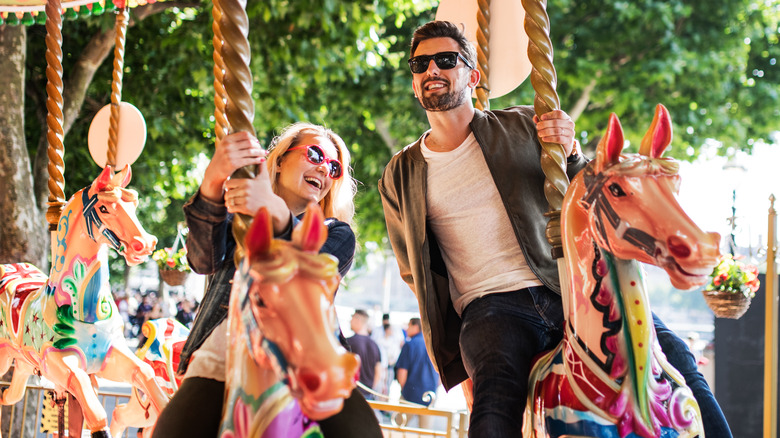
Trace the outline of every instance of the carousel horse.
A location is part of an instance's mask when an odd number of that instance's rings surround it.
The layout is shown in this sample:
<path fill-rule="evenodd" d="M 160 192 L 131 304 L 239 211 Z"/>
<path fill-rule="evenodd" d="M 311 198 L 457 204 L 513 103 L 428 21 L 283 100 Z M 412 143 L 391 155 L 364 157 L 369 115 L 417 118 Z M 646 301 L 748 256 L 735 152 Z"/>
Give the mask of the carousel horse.
<path fill-rule="evenodd" d="M 107 166 L 90 186 L 77 192 L 66 204 L 60 217 L 52 248 L 52 267 L 48 278 L 33 265 L 26 263 L 0 265 L 0 372 L 5 373 L 15 361 L 15 366 L 11 384 L 0 399 L 0 405 L 14 404 L 23 397 L 28 377 L 33 374 L 44 377 L 54 383 L 58 398 L 70 392 L 80 404 L 86 425 L 94 437 L 109 437 L 107 415 L 93 387 L 95 377 L 127 383 L 141 388 L 151 401 L 150 414 L 156 417 L 168 401 L 155 379 L 152 367 L 144 363 L 130 351 L 123 335 L 124 323 L 113 298 L 109 282 L 108 247 L 114 248 L 131 266 L 143 262 L 156 246 L 156 239 L 145 231 L 136 218 L 137 194 L 125 188 L 131 177 L 129 165 L 114 175 L 111 166 Z"/>
<path fill-rule="evenodd" d="M 612 114 L 605 135 L 597 147 L 596 158 L 574 178 L 565 196 L 562 209 L 562 235 L 564 243 L 564 261 L 571 281 L 563 293 L 566 322 L 563 340 L 556 349 L 540 357 L 532 369 L 524 423 L 524 437 L 685 437 L 704 436 L 699 407 L 681 374 L 668 363 L 657 341 L 640 261 L 664 268 L 675 288 L 689 289 L 705 282 L 719 255 L 719 235 L 704 232 L 685 214 L 675 198 L 679 187 L 678 162 L 661 156 L 672 140 L 672 125 L 667 109 L 658 104 L 653 122 L 642 142 L 638 154 L 621 155 L 624 143 L 622 128 L 617 117 Z"/>
<path fill-rule="evenodd" d="M 234 277 L 229 307 L 228 322 L 229 343 L 227 365 L 225 406 L 219 437 L 223 438 L 322 437 L 317 421 L 338 413 L 356 385 L 359 359 L 344 349 L 337 340 L 338 329 L 333 299 L 340 280 L 337 260 L 329 254 L 317 254 L 328 236 L 322 212 L 317 204 L 311 204 L 307 209 L 303 223 L 296 228 L 291 242 L 273 239 L 270 216 L 264 208 L 258 212 L 246 236 L 246 253 Z"/>
<path fill-rule="evenodd" d="M 136 356 L 153 368 L 158 385 L 165 391 L 170 400 L 181 383 L 183 376 L 177 375 L 175 371 L 179 366 L 181 352 L 190 330 L 174 318 L 160 318 L 147 321 L 143 324 L 141 330 L 146 339 L 144 345 L 136 351 Z M 151 438 L 157 418 L 149 415 L 148 410 L 151 400 L 138 388 L 133 386 L 128 404 L 117 406 L 114 410 L 110 428 L 112 436 L 118 437 L 122 435 L 127 427 L 131 425 L 138 428 L 143 428 L 143 438 Z"/>

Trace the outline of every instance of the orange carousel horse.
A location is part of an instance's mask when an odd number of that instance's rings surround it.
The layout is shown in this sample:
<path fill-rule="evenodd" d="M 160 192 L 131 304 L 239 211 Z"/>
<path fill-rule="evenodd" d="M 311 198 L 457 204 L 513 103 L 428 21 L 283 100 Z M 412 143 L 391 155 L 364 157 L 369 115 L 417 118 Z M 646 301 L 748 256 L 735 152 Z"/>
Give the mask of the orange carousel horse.
<path fill-rule="evenodd" d="M 270 217 L 264 208 L 258 212 L 246 237 L 247 252 L 234 277 L 228 316 L 229 347 L 227 365 L 225 408 L 219 436 L 225 438 L 322 437 L 317 421 L 338 413 L 356 385 L 359 359 L 344 349 L 337 340 L 338 329 L 333 301 L 340 278 L 337 260 L 331 255 L 317 253 L 328 236 L 322 212 L 316 204 L 310 204 L 303 221 L 294 231 L 292 242 L 273 239 Z"/>
<path fill-rule="evenodd" d="M 73 395 L 82 407 L 86 426 L 94 437 L 109 437 L 107 415 L 93 387 L 93 378 L 99 377 L 118 382 L 125 382 L 142 389 L 151 402 L 149 415 L 157 416 L 167 403 L 167 398 L 155 380 L 154 371 L 131 352 L 123 335 L 124 325 L 113 298 L 109 282 L 108 253 L 109 246 L 124 256 L 128 265 L 135 265 L 145 260 L 155 247 L 156 239 L 145 231 L 136 218 L 137 194 L 125 188 L 131 178 L 130 166 L 126 166 L 117 174 L 107 165 L 92 185 L 77 192 L 66 204 L 59 220 L 53 248 L 51 273 L 48 278 L 33 265 L 25 263 L 0 265 L 0 372 L 5 373 L 15 360 L 15 365 L 11 386 L 2 394 L 0 405 L 14 404 L 23 397 L 28 377 L 34 373 L 54 383 L 57 396 L 62 397 L 67 392 Z"/>
<path fill-rule="evenodd" d="M 706 281 L 719 256 L 719 235 L 704 232 L 686 215 L 676 200 L 679 185 L 678 162 L 661 156 L 672 140 L 672 125 L 667 109 L 659 104 L 652 124 L 641 144 L 639 154 L 621 155 L 624 143 L 622 128 L 616 116 L 612 115 L 605 135 L 597 147 L 596 159 L 575 177 L 565 196 L 562 211 L 564 254 L 570 282 L 563 292 L 566 316 L 564 339 L 555 350 L 541 357 L 532 369 L 524 425 L 524 437 L 683 437 L 704 436 L 699 407 L 680 373 L 668 363 L 657 341 L 640 261 L 664 268 L 675 288 L 689 289 Z"/>

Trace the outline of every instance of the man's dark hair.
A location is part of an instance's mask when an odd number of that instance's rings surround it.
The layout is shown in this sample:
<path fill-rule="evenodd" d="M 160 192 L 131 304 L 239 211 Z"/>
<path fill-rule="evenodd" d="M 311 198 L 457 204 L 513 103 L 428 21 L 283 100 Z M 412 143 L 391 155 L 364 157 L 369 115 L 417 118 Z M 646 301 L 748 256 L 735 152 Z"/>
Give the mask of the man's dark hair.
<path fill-rule="evenodd" d="M 460 27 L 453 23 L 448 21 L 431 21 L 419 27 L 414 31 L 411 46 L 410 57 L 413 57 L 416 50 L 420 42 L 430 39 L 443 37 L 452 39 L 460 46 L 462 54 L 469 62 L 472 66 L 476 65 L 476 51 L 473 45 L 470 43 Z"/>
<path fill-rule="evenodd" d="M 411 326 L 421 327 L 421 322 L 420 318 L 415 317 L 410 319 L 409 324 Z"/>

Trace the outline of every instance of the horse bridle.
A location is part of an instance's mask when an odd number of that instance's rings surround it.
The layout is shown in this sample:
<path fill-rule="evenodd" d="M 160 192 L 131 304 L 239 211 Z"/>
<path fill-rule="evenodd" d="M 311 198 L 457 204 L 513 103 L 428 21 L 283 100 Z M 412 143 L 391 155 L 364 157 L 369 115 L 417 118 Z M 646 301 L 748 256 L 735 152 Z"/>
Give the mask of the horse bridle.
<path fill-rule="evenodd" d="M 121 253 L 123 248 L 118 236 L 104 225 L 95 207 L 98 200 L 97 194 L 95 194 L 90 197 L 88 193 L 89 186 L 82 191 L 83 213 L 86 223 L 88 234 L 93 241 L 97 242 L 94 232 L 93 227 L 96 227 L 101 234 L 106 237 L 114 249 Z"/>
<path fill-rule="evenodd" d="M 604 185 L 609 178 L 605 173 L 594 174 L 593 170 L 589 167 L 583 173 L 586 188 L 586 192 L 582 199 L 587 208 L 594 207 L 596 216 L 596 226 L 603 241 L 610 247 L 609 241 L 606 237 L 606 227 L 600 218 L 605 218 L 610 225 L 616 230 L 616 234 L 651 257 L 654 257 L 657 249 L 656 240 L 653 236 L 639 229 L 632 227 L 626 221 L 622 220 L 606 198 L 603 193 Z"/>

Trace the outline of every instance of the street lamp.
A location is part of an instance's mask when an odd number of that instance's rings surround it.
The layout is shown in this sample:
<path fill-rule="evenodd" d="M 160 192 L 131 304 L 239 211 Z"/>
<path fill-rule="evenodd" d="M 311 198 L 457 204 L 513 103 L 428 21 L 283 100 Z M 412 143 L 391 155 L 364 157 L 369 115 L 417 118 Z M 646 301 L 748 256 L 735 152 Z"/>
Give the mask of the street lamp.
<path fill-rule="evenodd" d="M 735 239 L 736 221 L 736 191 L 741 181 L 741 177 L 747 170 L 744 165 L 739 164 L 733 155 L 724 165 L 722 169 L 731 183 L 732 189 L 732 199 L 731 216 L 727 219 L 730 226 L 729 251 L 732 256 L 735 255 L 736 249 Z"/>

